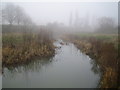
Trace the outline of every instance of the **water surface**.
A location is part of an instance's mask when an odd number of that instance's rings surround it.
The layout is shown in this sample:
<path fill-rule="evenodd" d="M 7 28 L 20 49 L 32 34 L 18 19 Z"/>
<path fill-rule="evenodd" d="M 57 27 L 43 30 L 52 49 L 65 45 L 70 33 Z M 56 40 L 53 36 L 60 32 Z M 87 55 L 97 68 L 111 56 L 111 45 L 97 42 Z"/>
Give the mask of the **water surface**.
<path fill-rule="evenodd" d="M 93 61 L 95 60 L 90 59 L 89 56 L 85 55 L 72 44 L 71 43 L 62 45 L 59 43 L 63 41 L 61 40 L 59 40 L 54 43 L 55 45 L 56 46 L 60 48 L 56 48 L 56 53 L 54 57 L 48 59 L 36 60 L 27 65 L 14 68 L 4 68 L 3 81 L 3 88 L 93 88 L 97 87 L 100 79 L 100 74 L 98 65 Z"/>

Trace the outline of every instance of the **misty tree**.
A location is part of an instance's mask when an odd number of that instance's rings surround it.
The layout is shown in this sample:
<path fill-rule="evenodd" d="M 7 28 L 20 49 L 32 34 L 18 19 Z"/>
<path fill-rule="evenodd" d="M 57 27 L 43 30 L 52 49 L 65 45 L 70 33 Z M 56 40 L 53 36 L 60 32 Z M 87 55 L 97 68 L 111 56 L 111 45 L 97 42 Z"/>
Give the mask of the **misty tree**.
<path fill-rule="evenodd" d="M 79 25 L 79 16 L 77 11 L 76 10 L 75 16 L 75 20 L 74 24 L 77 28 Z"/>
<path fill-rule="evenodd" d="M 22 20 L 23 25 L 26 26 L 33 24 L 31 19 L 28 15 L 24 13 Z"/>
<path fill-rule="evenodd" d="M 24 42 L 31 41 L 30 35 L 32 32 L 31 31 L 32 29 L 31 28 L 33 23 L 30 17 L 29 18 L 29 14 L 28 16 L 21 7 L 13 4 L 11 3 L 10 3 L 6 4 L 7 5 L 3 8 L 2 12 L 3 11 L 2 15 L 3 17 L 3 21 L 7 22 L 6 25 L 3 25 L 3 29 L 5 26 L 5 28 L 4 32 L 5 30 L 11 32 L 16 32 L 21 31 L 19 32 L 23 33 L 23 38 Z M 10 25 L 11 26 L 8 25 L 9 23 Z M 29 36 L 28 34 L 29 32 Z"/>
<path fill-rule="evenodd" d="M 109 17 L 101 17 L 103 18 L 99 18 L 98 23 L 99 24 L 98 31 L 96 32 L 103 33 L 116 33 L 115 24 L 114 19 Z"/>
<path fill-rule="evenodd" d="M 70 13 L 69 22 L 69 26 L 72 26 L 72 12 Z"/>
<path fill-rule="evenodd" d="M 13 22 L 19 25 L 21 22 L 21 24 L 26 26 L 27 25 L 33 24 L 32 23 L 32 21 L 30 17 L 25 13 L 21 7 L 17 6 L 13 5 L 15 4 L 9 3 L 8 3 L 2 11 L 3 21 L 7 21 L 11 26 L 13 23 Z"/>
<path fill-rule="evenodd" d="M 22 21 L 24 14 L 24 13 L 21 7 L 17 6 L 15 9 L 16 18 L 15 19 L 16 23 L 19 25 Z"/>
<path fill-rule="evenodd" d="M 8 4 L 7 4 L 5 8 L 4 7 L 2 14 L 3 12 L 3 19 L 4 19 L 11 25 L 12 25 L 16 17 L 15 12 L 15 5 L 10 3 Z"/>

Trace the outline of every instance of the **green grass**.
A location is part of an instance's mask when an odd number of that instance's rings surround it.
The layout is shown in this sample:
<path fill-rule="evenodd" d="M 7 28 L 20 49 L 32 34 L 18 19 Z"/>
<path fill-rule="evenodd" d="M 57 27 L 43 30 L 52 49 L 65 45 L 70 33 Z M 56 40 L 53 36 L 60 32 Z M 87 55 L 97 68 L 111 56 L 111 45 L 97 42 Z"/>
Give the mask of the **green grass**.
<path fill-rule="evenodd" d="M 116 34 L 102 34 L 88 33 L 78 33 L 73 35 L 78 36 L 76 37 L 81 38 L 85 39 L 83 38 L 89 39 L 90 38 L 94 38 L 98 40 L 100 40 L 104 42 L 113 43 L 116 49 L 117 48 L 118 50 L 118 35 Z"/>
<path fill-rule="evenodd" d="M 118 38 L 118 35 L 116 34 L 100 34 L 88 33 L 78 33 L 74 35 L 76 35 L 76 36 L 89 38 L 90 37 L 95 37 L 97 39 L 106 40 Z"/>
<path fill-rule="evenodd" d="M 2 60 L 3 66 L 9 67 L 10 66 L 26 63 L 30 61 L 32 59 L 30 58 L 41 57 L 39 58 L 44 57 L 46 57 L 53 56 L 55 51 L 55 50 L 52 40 L 53 42 L 53 39 L 49 39 L 49 37 L 46 38 L 48 39 L 44 39 L 38 36 L 40 36 L 39 34 L 35 34 L 35 35 L 32 33 L 15 33 L 17 34 L 11 33 L 6 33 L 8 34 L 3 34 L 2 37 L 3 44 L 2 45 Z M 43 40 L 43 42 L 40 41 Z"/>
<path fill-rule="evenodd" d="M 3 35 L 2 37 L 2 41 L 4 44 L 8 44 L 12 43 L 13 44 L 19 43 L 23 41 L 23 38 L 21 36 L 13 35 Z"/>

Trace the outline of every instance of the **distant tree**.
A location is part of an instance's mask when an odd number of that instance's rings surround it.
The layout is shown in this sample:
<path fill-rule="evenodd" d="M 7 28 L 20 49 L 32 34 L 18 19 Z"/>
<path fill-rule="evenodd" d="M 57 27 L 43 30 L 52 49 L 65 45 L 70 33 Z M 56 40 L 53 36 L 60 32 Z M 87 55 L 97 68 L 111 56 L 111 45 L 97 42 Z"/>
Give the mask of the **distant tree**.
<path fill-rule="evenodd" d="M 72 26 L 72 12 L 70 13 L 69 22 L 69 26 Z"/>
<path fill-rule="evenodd" d="M 16 23 L 19 25 L 22 21 L 24 14 L 24 13 L 21 7 L 17 6 L 15 9 L 16 18 L 15 19 Z"/>
<path fill-rule="evenodd" d="M 30 17 L 25 14 L 24 13 L 22 20 L 23 25 L 28 26 L 26 25 L 31 25 L 32 23 L 32 21 Z"/>
<path fill-rule="evenodd" d="M 78 27 L 79 25 L 79 16 L 77 11 L 76 10 L 75 16 L 75 20 L 74 25 Z"/>
<path fill-rule="evenodd" d="M 21 24 L 27 26 L 25 25 L 29 25 L 32 24 L 32 20 L 31 19 L 23 10 L 20 6 L 15 6 L 14 4 L 10 3 L 8 3 L 2 11 L 3 22 L 4 21 L 5 21 L 9 23 L 11 25 L 14 23 L 12 22 L 19 24 L 17 25 Z"/>
<path fill-rule="evenodd" d="M 99 25 L 97 30 L 99 30 L 96 32 L 103 33 L 116 33 L 115 24 L 114 19 L 112 18 L 107 17 L 103 17 L 98 19 L 98 23 Z"/>
<path fill-rule="evenodd" d="M 16 16 L 15 11 L 15 5 L 11 3 L 10 3 L 8 4 L 7 4 L 5 8 L 3 10 L 3 18 L 4 16 L 3 20 L 4 18 L 11 26 L 15 20 Z"/>

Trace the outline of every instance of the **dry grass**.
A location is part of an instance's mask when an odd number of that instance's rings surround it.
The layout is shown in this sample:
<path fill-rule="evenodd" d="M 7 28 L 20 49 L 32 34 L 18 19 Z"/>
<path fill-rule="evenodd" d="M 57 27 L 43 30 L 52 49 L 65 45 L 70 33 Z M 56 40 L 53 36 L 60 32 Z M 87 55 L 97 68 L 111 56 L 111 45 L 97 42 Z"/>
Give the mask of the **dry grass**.
<path fill-rule="evenodd" d="M 41 58 L 42 57 L 48 57 L 54 55 L 55 50 L 54 48 L 53 41 L 51 38 L 50 40 L 48 36 L 47 38 L 42 38 L 42 43 L 41 40 L 40 34 L 35 34 L 35 33 L 33 34 L 6 34 L 4 35 L 3 33 L 3 40 L 2 53 L 3 57 L 2 58 L 2 62 L 3 66 L 9 67 L 10 66 L 18 65 L 26 63 L 33 59 L 34 60 L 33 58 L 37 57 Z"/>
<path fill-rule="evenodd" d="M 102 73 L 103 73 L 101 78 L 100 87 L 103 88 L 117 88 L 118 86 L 118 49 L 115 44 L 117 43 L 113 41 L 112 42 L 113 38 L 112 37 L 110 42 L 109 40 L 109 42 L 103 39 L 102 40 L 96 37 L 97 38 L 90 36 L 92 37 L 88 36 L 90 37 L 85 37 L 81 36 L 83 37 L 73 35 L 69 35 L 69 36 L 63 38 L 66 40 L 74 43 L 77 47 L 77 48 L 81 49 L 81 51 L 85 53 L 91 57 L 92 58 L 94 58 L 101 68 Z"/>

